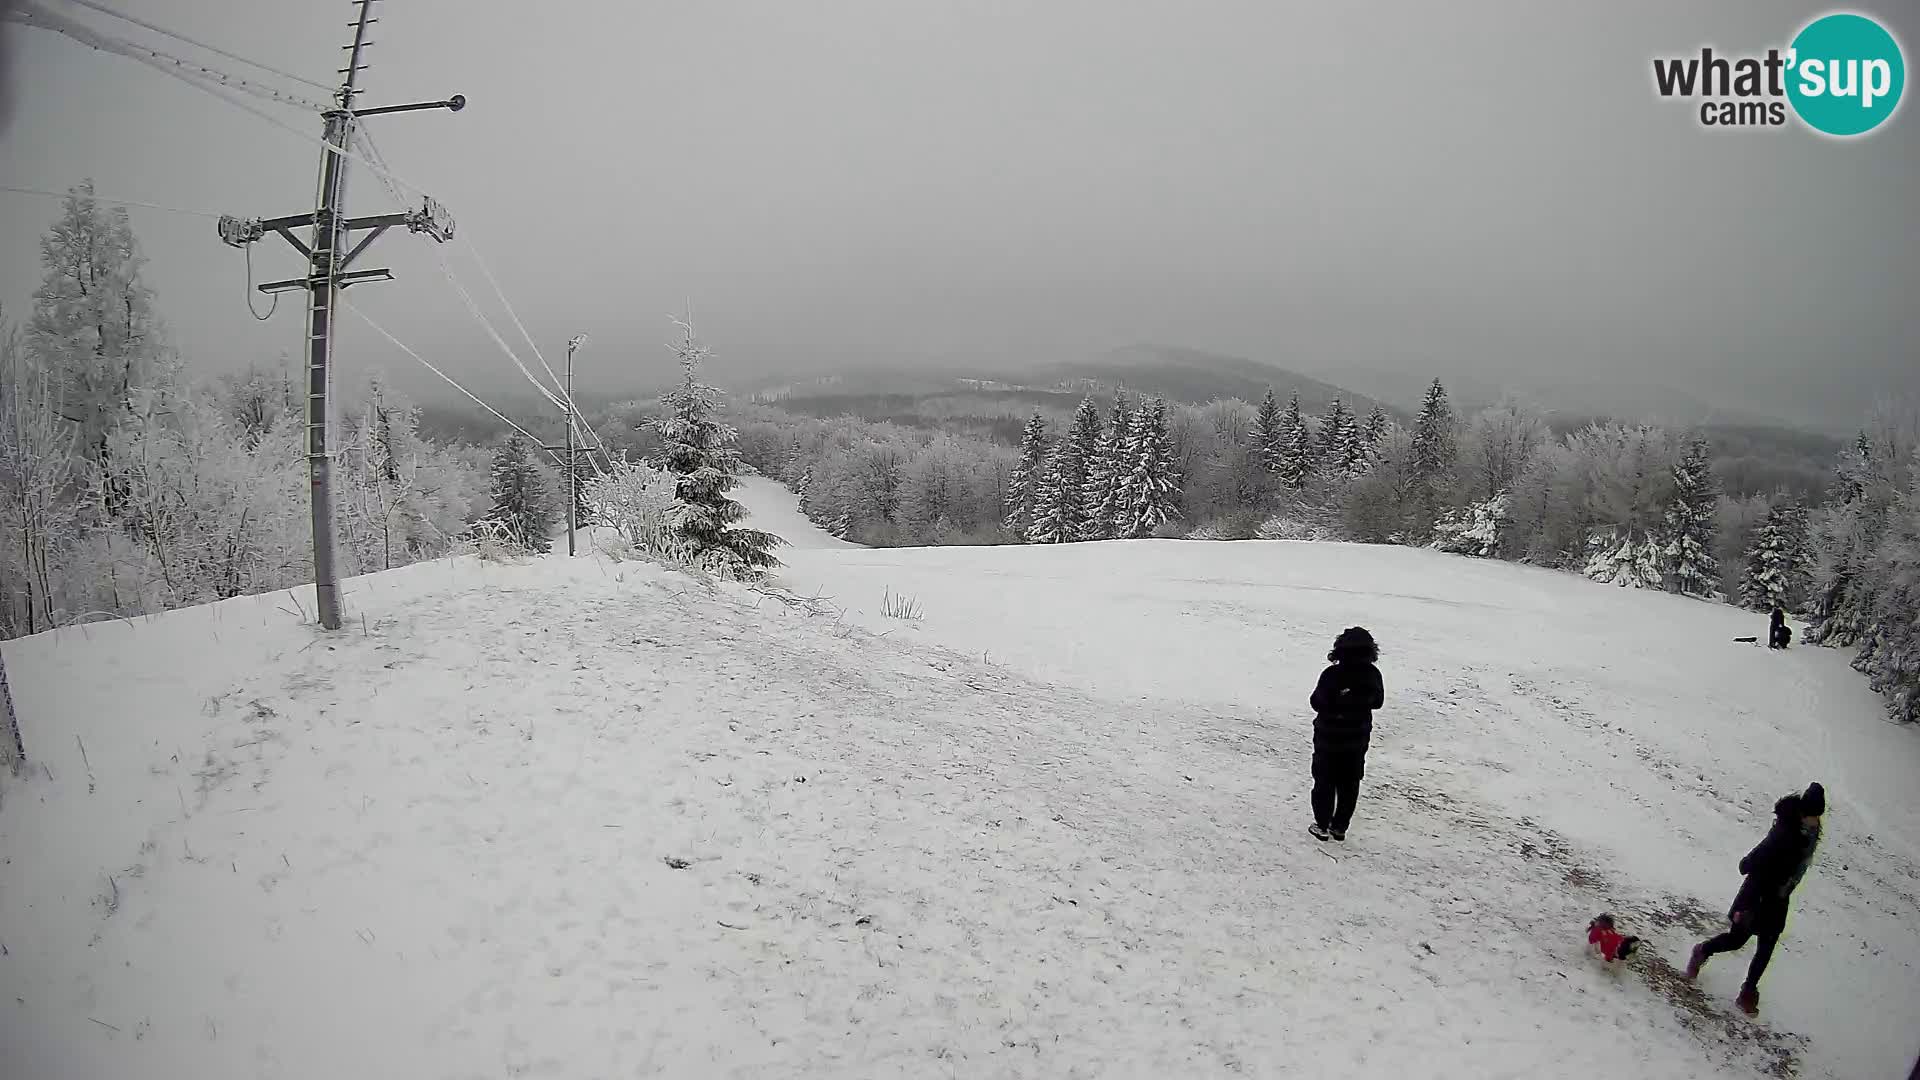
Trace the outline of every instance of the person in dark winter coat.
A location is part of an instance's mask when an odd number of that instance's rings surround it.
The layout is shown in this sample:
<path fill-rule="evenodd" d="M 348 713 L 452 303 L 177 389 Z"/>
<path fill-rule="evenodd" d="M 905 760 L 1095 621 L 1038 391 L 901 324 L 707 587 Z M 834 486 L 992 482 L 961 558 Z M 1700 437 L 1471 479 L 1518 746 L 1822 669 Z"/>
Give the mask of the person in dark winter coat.
<path fill-rule="evenodd" d="M 1768 648 L 1783 649 L 1789 646 L 1792 635 L 1791 629 L 1787 626 L 1785 613 L 1783 609 L 1776 605 L 1771 611 L 1768 638 Z"/>
<path fill-rule="evenodd" d="M 1686 978 L 1696 978 L 1702 965 L 1715 954 L 1741 949 L 1750 938 L 1758 937 L 1758 946 L 1736 1003 L 1751 1016 L 1758 1011 L 1757 983 L 1765 970 L 1786 924 L 1790 896 L 1807 871 L 1821 835 L 1825 804 L 1824 788 L 1816 781 L 1803 794 L 1783 796 L 1775 805 L 1775 820 L 1767 836 L 1738 865 L 1745 879 L 1729 911 L 1731 929 L 1694 947 L 1686 969 Z"/>
<path fill-rule="evenodd" d="M 1308 831 L 1318 840 L 1343 840 L 1355 809 L 1372 727 L 1372 713 L 1384 704 L 1383 683 L 1376 665 L 1379 649 L 1367 629 L 1352 626 L 1339 634 L 1329 655 L 1330 665 L 1322 673 L 1309 702 L 1315 711 L 1311 803 L 1315 821 Z"/>

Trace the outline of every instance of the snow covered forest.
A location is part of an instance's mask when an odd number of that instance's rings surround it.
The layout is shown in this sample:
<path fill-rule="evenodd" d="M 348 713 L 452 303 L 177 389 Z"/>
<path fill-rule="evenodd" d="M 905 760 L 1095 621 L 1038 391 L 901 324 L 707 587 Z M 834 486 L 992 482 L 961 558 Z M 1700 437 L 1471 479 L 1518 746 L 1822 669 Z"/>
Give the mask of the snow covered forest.
<path fill-rule="evenodd" d="M 1321 417 L 1304 415 L 1296 399 L 1179 404 L 1116 393 L 1086 397 L 1073 412 L 1039 409 L 1028 419 L 1016 448 L 967 432 L 927 431 L 848 418 L 824 420 L 749 408 L 741 439 L 747 462 L 797 490 L 808 518 L 837 535 L 868 545 L 1050 543 L 1150 536 L 1221 540 L 1280 539 L 1406 544 L 1563 570 L 1622 586 L 1659 589 L 1766 611 L 1777 604 L 1809 621 L 1811 642 L 1861 648 L 1856 662 L 1901 721 L 1920 720 L 1920 635 L 1911 614 L 1920 607 L 1920 403 L 1885 403 L 1840 455 L 1826 491 L 1727 494 L 1702 435 L 1610 420 L 1557 436 L 1545 417 L 1511 401 L 1459 417 L 1438 378 L 1410 422 L 1376 408 L 1363 418 L 1336 399 Z"/>
<path fill-rule="evenodd" d="M 258 368 L 197 383 L 188 378 L 141 275 L 143 260 L 125 210 L 96 203 L 90 182 L 74 189 L 40 247 L 45 276 L 23 324 L 0 317 L 0 582 L 0 635 L 11 637 L 101 618 L 141 614 L 312 581 L 304 410 L 295 368 Z M 434 443 L 417 433 L 413 409 L 375 376 L 345 395 L 337 417 L 336 522 L 343 573 L 366 573 L 436 557 L 489 509 L 489 450 Z"/>
<path fill-rule="evenodd" d="M 1727 492 L 1702 435 L 1610 420 L 1557 434 L 1546 417 L 1512 401 L 1459 416 L 1436 378 L 1416 415 L 1404 419 L 1376 406 L 1363 416 L 1336 398 L 1316 417 L 1293 398 L 1189 404 L 1115 390 L 1089 393 L 1071 408 L 1045 403 L 1020 420 L 1017 446 L 998 441 L 999 425 L 960 421 L 932 430 L 851 418 L 817 419 L 763 404 L 738 409 L 738 459 L 798 492 L 804 514 L 836 536 L 871 546 L 1077 542 L 1145 537 L 1324 540 L 1413 545 L 1558 569 L 1625 586 L 1660 589 L 1766 610 L 1777 604 L 1805 618 L 1811 643 L 1847 647 L 1899 720 L 1920 720 L 1920 560 L 1920 406 L 1884 404 L 1840 455 L 1825 491 Z M 293 367 L 259 368 L 195 384 L 169 346 L 125 211 L 96 203 L 89 184 L 76 188 L 41 245 L 45 277 L 22 326 L 0 317 L 0 581 L 0 635 L 11 637 L 87 620 L 151 612 L 311 581 L 303 407 Z M 502 437 L 485 446 L 423 436 L 417 409 L 375 377 L 337 398 L 336 513 L 345 573 L 392 568 L 447 553 L 480 521 L 492 521 L 520 546 L 542 551 L 564 510 L 561 477 L 523 439 Z M 632 511 L 661 480 L 674 430 L 703 431 L 732 470 L 734 429 L 710 420 L 721 396 L 691 375 L 703 353 L 688 335 L 687 382 L 669 398 L 697 411 L 662 421 L 652 403 L 623 403 L 597 419 L 609 451 L 632 458 L 621 483 L 602 494 Z M 770 549 L 756 540 L 735 553 L 729 570 L 750 573 Z M 629 529 L 644 546 L 653 523 Z"/>

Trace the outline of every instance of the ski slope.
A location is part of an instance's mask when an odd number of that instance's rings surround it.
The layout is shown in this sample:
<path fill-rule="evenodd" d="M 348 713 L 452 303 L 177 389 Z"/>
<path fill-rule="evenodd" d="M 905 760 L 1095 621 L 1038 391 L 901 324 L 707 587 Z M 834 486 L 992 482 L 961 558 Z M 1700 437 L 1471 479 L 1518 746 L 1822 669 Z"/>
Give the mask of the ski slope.
<path fill-rule="evenodd" d="M 816 606 L 585 553 L 501 567 L 460 558 L 353 580 L 347 629 L 320 636 L 286 592 L 4 644 L 35 773 L 0 790 L 0 1040 L 12 1077 L 943 1076 L 1711 1077 L 1904 1075 L 1920 1045 L 1909 1014 L 1920 993 L 1914 776 L 1920 741 L 1888 724 L 1840 654 L 1733 645 L 1755 622 L 1732 610 L 1406 549 L 1155 541 L 1044 548 L 865 550 L 812 530 L 777 484 L 745 485 L 756 523 L 788 536 L 782 582 Z M 1730 1010 L 1747 955 L 1716 959 L 1695 989 L 1670 977 L 1692 939 L 1716 929 L 1773 798 L 1814 778 L 1829 787 L 1829 828 L 1751 1022 Z M 1381 638 L 1388 695 L 1350 841 L 1330 848 L 1306 838 L 1307 693 L 1332 634 L 1357 621 Z M 1585 921 L 1604 907 L 1650 943 L 1642 970 L 1609 975 L 1582 957 Z M 914 597 L 922 619 L 886 618 L 882 594 Z"/>

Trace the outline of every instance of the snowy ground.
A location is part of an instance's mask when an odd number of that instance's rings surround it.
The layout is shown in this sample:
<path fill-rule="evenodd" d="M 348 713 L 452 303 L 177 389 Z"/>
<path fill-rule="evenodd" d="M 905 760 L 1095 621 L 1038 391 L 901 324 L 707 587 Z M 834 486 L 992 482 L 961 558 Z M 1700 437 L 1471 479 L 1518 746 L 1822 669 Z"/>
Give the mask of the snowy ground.
<path fill-rule="evenodd" d="M 845 609 L 820 615 L 733 586 L 711 591 L 653 567 L 557 555 L 512 568 L 454 559 L 354 581 L 348 631 L 323 640 L 297 610 L 309 593 L 277 594 L 5 644 L 36 776 L 5 788 L 0 823 L 0 1043 L 11 1077 L 1175 1076 L 1256 1075 L 1499 1077 L 1901 1076 L 1913 1060 L 1920 967 L 1915 734 L 1888 726 L 1840 654 L 1734 645 L 1756 622 L 1729 610 L 1398 548 L 1148 542 L 1014 549 L 865 550 L 812 531 L 775 484 L 748 484 L 756 521 L 790 537 L 784 582 Z M 1745 956 L 1716 960 L 1695 991 L 1670 977 L 1688 942 L 1715 928 L 1773 797 L 1818 777 L 1830 788 L 1829 832 L 1766 984 L 1760 1024 L 1730 1013 Z M 1382 638 L 1388 691 L 1359 817 L 1344 849 L 1305 838 L 1306 693 L 1332 633 L 1357 621 Z M 1652 942 L 1642 971 L 1609 977 L 1581 958 L 1585 919 L 1605 907 Z M 905 593 L 925 611 L 918 621 L 886 618 L 880 598 Z"/>

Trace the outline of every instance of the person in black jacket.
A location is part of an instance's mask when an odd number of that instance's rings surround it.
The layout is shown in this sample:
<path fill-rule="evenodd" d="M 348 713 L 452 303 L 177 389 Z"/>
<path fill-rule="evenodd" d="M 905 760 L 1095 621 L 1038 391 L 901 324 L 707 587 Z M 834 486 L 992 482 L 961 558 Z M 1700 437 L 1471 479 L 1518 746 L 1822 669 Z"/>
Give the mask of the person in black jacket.
<path fill-rule="evenodd" d="M 1825 807 L 1824 788 L 1816 781 L 1803 794 L 1783 796 L 1775 805 L 1775 820 L 1767 836 L 1738 865 L 1745 879 L 1729 911 L 1731 929 L 1694 947 L 1686 969 L 1686 978 L 1695 979 L 1705 961 L 1715 954 L 1741 949 L 1750 938 L 1758 937 L 1757 949 L 1736 1004 L 1750 1016 L 1758 1012 L 1757 983 L 1765 970 L 1785 926 L 1791 894 L 1805 874 L 1820 838 Z"/>
<path fill-rule="evenodd" d="M 1783 649 L 1789 646 L 1792 634 L 1791 629 L 1787 626 L 1785 611 L 1777 605 L 1771 610 L 1768 637 L 1768 647 L 1774 649 Z"/>
<path fill-rule="evenodd" d="M 1315 711 L 1311 803 L 1315 821 L 1308 831 L 1317 839 L 1343 841 L 1355 808 L 1370 739 L 1373 711 L 1383 705 L 1383 683 L 1376 665 L 1379 650 L 1368 630 L 1353 626 L 1340 633 L 1329 655 L 1330 665 L 1322 673 L 1309 702 Z"/>

